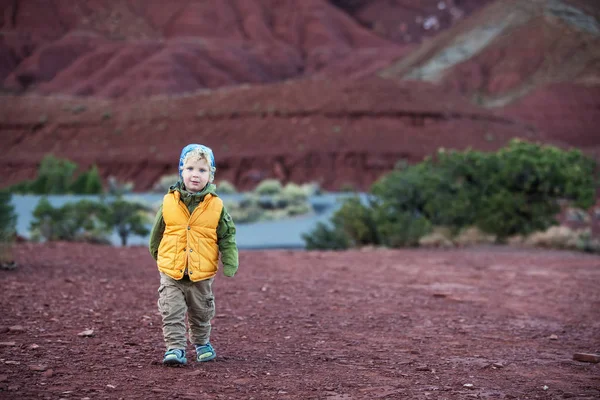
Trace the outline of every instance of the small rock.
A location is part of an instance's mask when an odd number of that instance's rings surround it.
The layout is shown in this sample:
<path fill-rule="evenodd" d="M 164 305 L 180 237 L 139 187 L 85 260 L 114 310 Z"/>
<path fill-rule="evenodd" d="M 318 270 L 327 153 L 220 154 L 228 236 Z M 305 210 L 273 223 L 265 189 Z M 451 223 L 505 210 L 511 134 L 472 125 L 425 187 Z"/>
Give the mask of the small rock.
<path fill-rule="evenodd" d="M 42 374 L 44 377 L 49 378 L 53 376 L 53 370 L 51 369 L 49 369 L 45 371 Z"/>
<path fill-rule="evenodd" d="M 549 336 L 549 339 L 552 340 L 558 340 L 558 336 L 554 334 L 553 334 Z"/>
<path fill-rule="evenodd" d="M 201 375 L 202 371 L 198 370 L 197 370 L 190 372 L 185 375 L 192 376 L 196 376 Z"/>
<path fill-rule="evenodd" d="M 545 385 L 541 388 L 546 391 L 547 390 L 550 388 L 546 385 Z"/>
<path fill-rule="evenodd" d="M 40 346 L 36 344 L 30 344 L 32 345 L 28 346 L 28 349 L 34 350 L 39 348 Z"/>
<path fill-rule="evenodd" d="M 20 362 L 16 361 L 8 360 L 4 362 L 6 365 L 20 365 Z"/>
<path fill-rule="evenodd" d="M 16 344 L 16 342 L 12 342 L 12 341 L 10 342 L 0 342 L 0 346 L 15 346 Z"/>
<path fill-rule="evenodd" d="M 470 388 L 474 388 L 474 385 L 471 383 L 467 383 L 463 385 L 463 387 Z"/>
<path fill-rule="evenodd" d="M 47 366 L 41 365 L 31 365 L 30 364 L 29 369 L 33 371 L 38 371 L 42 372 L 47 370 Z"/>
<path fill-rule="evenodd" d="M 573 355 L 573 359 L 577 361 L 593 363 L 599 363 L 600 361 L 600 355 L 596 354 L 586 353 L 576 353 Z"/>
<path fill-rule="evenodd" d="M 504 365 L 501 363 L 493 363 L 492 366 L 494 368 L 501 369 L 499 368 L 504 368 Z"/>
<path fill-rule="evenodd" d="M 106 386 L 111 389 L 115 389 L 117 387 L 111 384 L 107 384 Z"/>
<path fill-rule="evenodd" d="M 420 365 L 415 368 L 417 372 L 418 371 L 430 371 L 430 368 L 428 366 L 424 365 Z"/>
<path fill-rule="evenodd" d="M 83 337 L 92 337 L 94 334 L 94 330 L 92 329 L 87 330 L 83 331 L 79 333 L 78 332 L 78 336 Z"/>
<path fill-rule="evenodd" d="M 155 393 L 167 393 L 168 391 L 164 389 L 157 388 L 153 388 L 151 391 Z"/>
<path fill-rule="evenodd" d="M 13 332 L 17 333 L 20 332 L 24 332 L 25 330 L 26 329 L 22 326 L 20 325 L 16 325 L 8 328 L 9 330 L 9 332 Z"/>

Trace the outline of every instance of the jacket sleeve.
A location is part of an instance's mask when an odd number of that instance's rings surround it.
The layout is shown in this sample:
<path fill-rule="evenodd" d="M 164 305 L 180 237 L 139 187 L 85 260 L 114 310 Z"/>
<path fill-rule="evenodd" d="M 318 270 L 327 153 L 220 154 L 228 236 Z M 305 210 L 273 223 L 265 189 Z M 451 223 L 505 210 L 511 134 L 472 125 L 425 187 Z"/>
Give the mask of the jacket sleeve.
<path fill-rule="evenodd" d="M 223 264 L 223 272 L 225 276 L 233 277 L 237 271 L 239 266 L 238 251 L 236 240 L 236 230 L 235 225 L 231 217 L 224 206 L 223 208 L 217 229 L 217 234 L 219 250 L 221 254 L 221 260 Z"/>
<path fill-rule="evenodd" d="M 159 246 L 163 236 L 165 228 L 165 225 L 163 217 L 163 209 L 161 205 L 156 215 L 154 223 L 151 232 L 149 242 L 149 249 L 150 253 L 155 260 L 157 260 Z"/>

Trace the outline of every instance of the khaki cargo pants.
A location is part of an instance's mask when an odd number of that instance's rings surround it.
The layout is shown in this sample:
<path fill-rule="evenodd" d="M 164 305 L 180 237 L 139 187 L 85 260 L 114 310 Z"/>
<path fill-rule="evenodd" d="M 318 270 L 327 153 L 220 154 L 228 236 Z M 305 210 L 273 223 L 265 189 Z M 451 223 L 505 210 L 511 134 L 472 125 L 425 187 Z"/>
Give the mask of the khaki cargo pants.
<path fill-rule="evenodd" d="M 172 349 L 186 349 L 187 345 L 186 336 L 186 312 L 189 326 L 189 338 L 192 344 L 206 344 L 209 340 L 211 329 L 210 321 L 215 316 L 215 304 L 212 289 L 213 278 L 193 283 L 186 274 L 181 280 L 175 280 L 160 272 L 160 279 L 158 307 L 162 317 L 163 334 L 167 350 Z"/>

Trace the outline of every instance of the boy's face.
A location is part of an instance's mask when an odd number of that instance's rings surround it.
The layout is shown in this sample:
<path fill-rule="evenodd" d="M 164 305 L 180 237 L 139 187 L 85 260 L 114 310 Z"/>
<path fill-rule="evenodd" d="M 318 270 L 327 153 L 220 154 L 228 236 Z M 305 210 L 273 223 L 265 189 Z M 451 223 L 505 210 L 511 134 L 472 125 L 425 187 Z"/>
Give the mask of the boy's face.
<path fill-rule="evenodd" d="M 182 174 L 183 182 L 187 191 L 195 193 L 201 191 L 205 187 L 209 180 L 210 176 L 210 169 L 207 160 L 203 159 L 187 159 L 183 167 Z"/>

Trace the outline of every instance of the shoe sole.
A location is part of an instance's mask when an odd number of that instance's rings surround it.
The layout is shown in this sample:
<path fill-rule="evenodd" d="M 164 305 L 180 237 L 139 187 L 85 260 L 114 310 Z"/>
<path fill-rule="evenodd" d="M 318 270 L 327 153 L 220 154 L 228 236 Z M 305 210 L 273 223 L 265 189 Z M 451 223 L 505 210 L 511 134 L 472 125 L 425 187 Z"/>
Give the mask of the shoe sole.
<path fill-rule="evenodd" d="M 182 366 L 186 364 L 187 360 L 187 359 L 184 358 L 183 360 L 172 359 L 168 360 L 163 360 L 163 364 L 169 366 Z"/>

